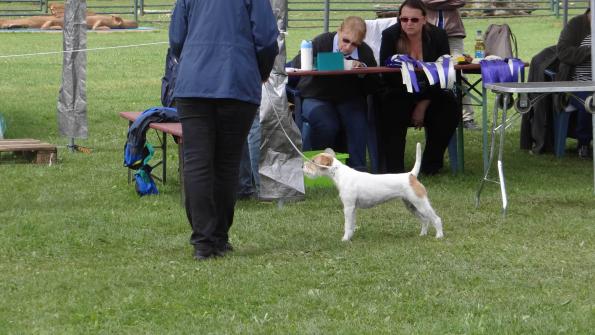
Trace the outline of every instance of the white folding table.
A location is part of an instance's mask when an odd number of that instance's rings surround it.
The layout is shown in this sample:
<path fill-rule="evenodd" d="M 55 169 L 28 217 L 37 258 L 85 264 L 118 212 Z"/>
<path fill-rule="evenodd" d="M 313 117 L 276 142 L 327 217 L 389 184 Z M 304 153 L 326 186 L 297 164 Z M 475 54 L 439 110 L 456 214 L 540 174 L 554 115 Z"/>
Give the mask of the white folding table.
<path fill-rule="evenodd" d="M 595 82 L 591 81 L 585 82 L 570 82 L 538 82 L 516 83 L 503 83 L 485 84 L 485 88 L 493 91 L 496 95 L 492 117 L 491 140 L 488 163 L 476 195 L 476 205 L 479 206 L 480 196 L 486 181 L 492 181 L 500 185 L 502 201 L 502 210 L 505 216 L 508 205 L 503 165 L 503 156 L 505 132 L 508 125 L 521 114 L 528 112 L 532 104 L 539 100 L 548 94 L 557 93 L 565 93 L 571 95 L 577 92 L 595 92 Z M 496 143 L 495 138 L 497 133 L 499 135 L 498 154 L 497 166 L 498 170 L 498 181 L 489 180 L 489 173 L 493 162 Z M 591 95 L 585 101 L 586 110 L 593 113 L 593 100 Z M 511 119 L 507 119 L 507 112 L 513 104 L 518 113 Z M 518 94 L 516 101 L 512 103 L 512 94 Z M 500 121 L 498 115 L 500 110 L 502 110 Z"/>

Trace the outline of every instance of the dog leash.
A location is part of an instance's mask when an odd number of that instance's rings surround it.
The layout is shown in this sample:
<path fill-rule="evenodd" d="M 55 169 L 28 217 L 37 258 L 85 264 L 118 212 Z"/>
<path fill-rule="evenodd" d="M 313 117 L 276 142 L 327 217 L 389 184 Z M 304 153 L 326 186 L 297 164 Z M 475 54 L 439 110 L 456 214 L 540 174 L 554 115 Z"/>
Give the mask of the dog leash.
<path fill-rule="evenodd" d="M 282 124 L 281 119 L 277 110 L 269 94 L 267 93 L 267 97 L 270 104 L 274 112 L 277 119 L 277 121 L 281 128 L 286 138 L 294 149 L 303 159 L 321 168 L 329 168 L 328 166 L 324 166 L 317 163 L 313 161 L 309 158 L 303 154 L 303 153 L 294 143 L 289 136 Z M 268 86 L 269 90 L 275 91 L 274 90 L 274 89 L 268 80 L 263 85 Z"/>

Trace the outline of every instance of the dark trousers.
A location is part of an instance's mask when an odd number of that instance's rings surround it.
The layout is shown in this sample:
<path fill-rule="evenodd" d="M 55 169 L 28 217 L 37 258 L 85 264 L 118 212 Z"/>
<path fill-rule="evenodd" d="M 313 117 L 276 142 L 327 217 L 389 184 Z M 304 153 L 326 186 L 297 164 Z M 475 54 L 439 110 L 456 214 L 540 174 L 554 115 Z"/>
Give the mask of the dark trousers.
<path fill-rule="evenodd" d="M 238 184 L 240 159 L 246 138 L 258 107 L 257 105 L 230 99 L 197 99 L 177 99 L 176 104 L 182 125 L 184 148 L 184 182 L 186 214 L 193 231 L 190 240 L 196 249 L 206 254 L 228 242 L 228 232 L 232 224 Z"/>
<path fill-rule="evenodd" d="M 573 97 L 570 102 L 577 110 L 576 132 L 576 137 L 579 145 L 588 145 L 591 141 L 593 137 L 592 128 L 592 115 L 585 110 L 584 104 Z M 592 94 L 591 92 L 577 92 L 576 94 L 579 98 L 583 100 L 588 96 Z"/>
<path fill-rule="evenodd" d="M 415 105 L 419 99 L 417 95 L 401 90 L 394 89 L 383 93 L 378 119 L 379 139 L 384 160 L 387 173 L 398 173 L 405 172 L 404 158 L 407 130 L 411 125 L 411 118 Z M 424 95 L 425 100 L 430 98 L 431 102 L 425 114 L 424 123 L 426 135 L 426 142 L 422 159 L 421 172 L 428 174 L 435 174 L 442 168 L 444 153 L 461 117 L 461 110 L 453 93 L 448 90 L 432 89 Z"/>
<path fill-rule="evenodd" d="M 331 101 L 309 98 L 304 98 L 302 102 L 302 116 L 304 120 L 309 126 L 309 131 L 302 130 L 302 135 L 304 143 L 304 147 L 310 147 L 315 150 L 320 150 L 328 148 L 336 149 L 337 138 L 341 128 L 344 128 L 347 141 L 347 148 L 349 156 L 348 165 L 353 168 L 362 171 L 366 171 L 366 157 L 367 135 L 368 126 L 367 121 L 367 110 L 366 99 L 363 95 L 335 102 Z"/>

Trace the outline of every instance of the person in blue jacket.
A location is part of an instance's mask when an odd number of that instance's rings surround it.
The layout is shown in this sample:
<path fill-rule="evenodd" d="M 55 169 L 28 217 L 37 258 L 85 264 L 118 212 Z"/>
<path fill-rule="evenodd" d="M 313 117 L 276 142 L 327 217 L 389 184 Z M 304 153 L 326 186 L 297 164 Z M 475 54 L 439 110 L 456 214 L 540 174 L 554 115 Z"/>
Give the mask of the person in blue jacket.
<path fill-rule="evenodd" d="M 186 213 L 192 229 L 190 241 L 194 248 L 194 257 L 199 261 L 222 255 L 233 249 L 229 241 L 228 233 L 233 221 L 241 153 L 249 130 L 261 99 L 261 86 L 268 78 L 278 51 L 277 39 L 279 32 L 269 0 L 177 0 L 172 15 L 169 32 L 170 48 L 179 61 L 178 72 L 174 94 L 183 132 L 184 152 L 184 167 L 183 171 Z"/>

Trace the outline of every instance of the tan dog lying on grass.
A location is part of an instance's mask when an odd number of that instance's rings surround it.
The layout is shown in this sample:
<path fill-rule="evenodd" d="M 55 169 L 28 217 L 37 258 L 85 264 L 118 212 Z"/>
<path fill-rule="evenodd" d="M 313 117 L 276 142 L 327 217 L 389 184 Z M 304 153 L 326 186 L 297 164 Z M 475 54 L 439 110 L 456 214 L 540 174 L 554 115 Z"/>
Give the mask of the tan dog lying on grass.
<path fill-rule="evenodd" d="M 94 15 L 90 16 L 87 16 L 86 20 L 88 29 L 95 30 L 124 29 L 138 28 L 138 23 L 133 20 L 125 20 L 120 17 L 111 15 Z"/>
<path fill-rule="evenodd" d="M 432 224 L 436 231 L 436 238 L 443 238 L 442 223 L 441 218 L 437 216 L 430 204 L 425 188 L 417 179 L 421 164 L 421 145 L 417 143 L 415 164 L 411 172 L 396 174 L 371 174 L 355 170 L 345 165 L 335 158 L 334 152 L 330 149 L 326 149 L 324 153 L 316 155 L 311 162 L 305 162 L 303 172 L 312 179 L 321 176 L 327 176 L 331 178 L 338 189 L 340 198 L 343 204 L 345 221 L 343 241 L 349 241 L 354 234 L 356 223 L 356 208 L 369 208 L 395 198 L 401 198 L 407 209 L 421 220 L 421 236 L 427 235 L 428 225 Z"/>
<path fill-rule="evenodd" d="M 63 30 L 64 22 L 62 17 L 46 16 L 34 16 L 20 19 L 12 19 L 0 20 L 0 29 L 33 28 L 48 30 Z M 127 29 L 128 28 L 138 28 L 138 23 L 133 20 L 126 20 L 117 16 L 107 15 L 93 15 L 86 18 L 87 28 L 93 30 Z"/>
<path fill-rule="evenodd" d="M 48 30 L 62 30 L 64 25 L 64 4 L 51 4 L 50 8 L 52 15 L 44 16 L 35 16 L 17 19 L 10 19 L 0 20 L 0 29 L 33 28 Z M 110 15 L 99 15 L 91 11 L 86 11 L 86 20 L 87 28 L 93 30 L 102 30 L 119 29 L 138 28 L 138 23 L 133 20 L 125 20 L 118 16 Z"/>
<path fill-rule="evenodd" d="M 35 28 L 47 30 L 59 30 L 63 29 L 63 18 L 60 18 L 52 16 L 34 16 L 20 19 L 10 19 L 0 20 L 0 29 L 6 29 L 29 28 Z"/>

